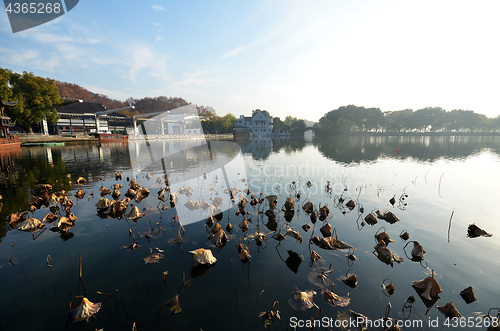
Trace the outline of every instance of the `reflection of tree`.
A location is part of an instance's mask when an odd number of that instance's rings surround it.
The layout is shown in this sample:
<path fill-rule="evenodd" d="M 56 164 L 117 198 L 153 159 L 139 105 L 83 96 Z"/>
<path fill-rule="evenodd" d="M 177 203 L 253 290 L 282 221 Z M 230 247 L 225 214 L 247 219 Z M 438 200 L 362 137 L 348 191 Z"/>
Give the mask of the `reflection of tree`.
<path fill-rule="evenodd" d="M 366 161 L 375 161 L 381 156 L 406 158 L 411 157 L 420 161 L 431 162 L 441 158 L 445 158 L 454 159 L 467 157 L 482 150 L 487 148 L 500 155 L 500 137 L 488 136 L 336 136 L 322 139 L 315 138 L 314 143 L 322 154 L 328 158 L 335 161 L 348 164 Z M 399 148 L 401 156 L 396 156 Z"/>

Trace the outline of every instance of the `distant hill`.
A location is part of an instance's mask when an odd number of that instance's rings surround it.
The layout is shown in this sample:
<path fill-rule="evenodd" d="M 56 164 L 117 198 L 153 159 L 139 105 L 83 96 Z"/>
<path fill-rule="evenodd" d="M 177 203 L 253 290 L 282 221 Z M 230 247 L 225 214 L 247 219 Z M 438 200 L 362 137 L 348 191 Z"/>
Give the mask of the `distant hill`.
<path fill-rule="evenodd" d="M 56 81 L 56 85 L 59 91 L 60 96 L 64 99 L 80 99 L 86 101 L 100 102 L 106 109 L 115 109 L 124 107 L 128 106 L 128 103 L 111 99 L 106 95 L 94 93 L 76 84 L 69 83 L 65 82 Z"/>

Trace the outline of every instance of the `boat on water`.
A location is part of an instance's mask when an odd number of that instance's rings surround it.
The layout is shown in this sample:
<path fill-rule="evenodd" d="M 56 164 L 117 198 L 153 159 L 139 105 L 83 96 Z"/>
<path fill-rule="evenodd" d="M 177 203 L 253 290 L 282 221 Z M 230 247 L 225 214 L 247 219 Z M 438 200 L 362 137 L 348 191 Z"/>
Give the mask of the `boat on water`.
<path fill-rule="evenodd" d="M 57 146 L 65 146 L 65 142 L 33 142 L 29 143 L 22 143 L 21 146 L 46 146 L 50 147 Z"/>

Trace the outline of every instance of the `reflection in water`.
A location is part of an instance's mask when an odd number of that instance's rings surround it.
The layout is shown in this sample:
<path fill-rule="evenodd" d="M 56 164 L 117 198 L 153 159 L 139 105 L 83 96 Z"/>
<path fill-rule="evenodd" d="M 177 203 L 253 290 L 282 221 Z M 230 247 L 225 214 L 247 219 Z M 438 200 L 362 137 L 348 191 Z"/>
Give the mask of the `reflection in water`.
<path fill-rule="evenodd" d="M 28 210 L 27 196 L 41 194 L 37 183 L 50 183 L 56 192 L 64 189 L 75 203 L 71 210 L 78 218 L 70 231 L 60 234 L 47 231 L 33 235 L 10 228 L 4 221 L 0 238 L 0 271 L 5 280 L 0 287 L 4 304 L 0 313 L 1 329 L 64 329 L 68 302 L 76 295 L 87 295 L 92 302 L 102 302 L 101 311 L 86 324 L 76 324 L 71 327 L 81 329 L 130 330 L 133 322 L 147 330 L 222 329 L 262 329 L 261 320 L 256 317 L 277 302 L 282 319 L 274 322 L 275 329 L 286 329 L 291 315 L 306 320 L 315 316 L 315 308 L 299 313 L 287 304 L 294 289 L 323 291 L 335 284 L 335 293 L 350 300 L 350 309 L 362 313 L 372 320 L 381 317 L 389 299 L 381 294 L 380 283 L 389 277 L 397 289 L 389 300 L 398 311 L 410 295 L 416 295 L 411 283 L 432 275 L 427 264 L 443 289 L 439 305 L 452 301 L 464 316 L 473 316 L 474 312 L 486 312 L 497 305 L 496 286 L 499 263 L 490 257 L 500 254 L 500 246 L 495 239 L 500 232 L 495 205 L 500 193 L 494 183 L 500 181 L 498 172 L 500 140 L 494 137 L 337 137 L 329 139 L 276 141 L 261 139 L 243 144 L 241 152 L 233 142 L 200 144 L 186 141 L 171 141 L 143 147 L 132 144 L 78 145 L 49 148 L 39 147 L 23 148 L 22 153 L 3 156 L 0 193 L 3 197 L 2 220 L 12 212 Z M 200 219 L 200 215 L 185 206 L 189 197 L 180 193 L 180 185 L 194 188 L 190 199 L 211 202 L 228 197 L 227 188 L 247 182 L 258 199 L 264 180 L 278 200 L 276 211 L 268 212 L 270 202 L 229 208 L 229 200 L 222 200 L 228 210 L 216 216 L 228 237 L 226 245 L 215 246 L 209 239 L 215 227 L 204 222 L 187 225 L 190 219 Z M 380 262 L 373 254 L 377 226 L 371 227 L 365 215 L 378 210 L 394 212 L 399 222 L 382 222 L 390 241 L 391 258 L 404 255 L 405 242 L 398 235 L 406 231 L 425 248 L 425 264 L 413 263 L 406 258 L 392 267 Z M 129 203 L 146 214 L 138 220 L 109 217 L 97 212 L 100 186 L 124 185 L 123 194 L 134 176 L 141 185 L 151 190 L 149 197 Z M 319 229 L 328 225 L 304 213 L 302 206 L 309 201 L 315 210 L 328 205 L 328 222 L 335 231 L 331 238 L 339 238 L 358 250 L 348 252 L 314 246 L 321 257 L 310 264 L 309 238 L 322 235 Z M 172 179 L 171 190 L 179 193 L 179 208 L 173 208 L 157 199 L 157 191 L 165 187 L 164 172 Z M 425 320 L 442 316 L 434 306 L 417 299 L 412 306 L 411 318 Z M 200 248 L 210 249 L 218 261 L 207 268 L 193 267 L 193 258 L 188 252 Z M 315 296 L 314 301 L 323 315 L 334 319 L 345 309 L 329 305 L 322 296 Z M 158 312 L 164 303 L 174 296 L 183 310 L 175 316 Z M 493 237 L 467 238 L 467 228 L 472 222 L 492 233 Z M 478 300 L 468 305 L 456 295 L 467 286 L 473 286 Z M 293 188 L 294 211 L 289 218 L 280 210 L 289 194 L 284 188 Z M 279 165 L 303 165 L 310 161 L 305 171 L 278 172 Z M 250 256 L 249 262 L 242 265 L 237 247 L 240 240 Z M 339 281 L 349 274 L 357 275 L 357 285 L 354 289 Z M 146 264 L 144 260 L 158 250 L 164 251 L 163 259 Z M 43 207 L 29 215 L 42 220 L 48 209 Z M 81 176 L 88 180 L 83 186 L 68 184 Z M 83 261 L 83 281 L 79 281 L 79 252 Z M 76 190 L 81 188 L 87 193 L 81 200 L 74 197 Z M 248 219 L 245 233 L 237 225 Z M 325 176 L 321 168 L 338 170 Z M 116 171 L 123 171 L 123 179 L 114 179 Z M 135 250 L 119 249 L 137 243 Z M 240 156 L 245 163 L 232 164 Z M 345 258 L 348 253 L 357 255 L 355 259 Z M 240 173 L 242 167 L 249 169 L 248 174 Z M 401 195 L 405 205 L 397 205 Z M 393 311 L 389 317 L 401 318 Z M 185 231 L 181 231 L 179 221 L 183 222 Z M 113 294 L 111 298 L 96 292 Z"/>
<path fill-rule="evenodd" d="M 374 161 L 383 156 L 394 158 L 399 157 L 404 159 L 409 158 L 430 162 L 443 158 L 449 159 L 464 158 L 474 154 L 484 149 L 490 149 L 496 153 L 500 153 L 500 137 L 496 136 L 370 136 L 366 137 L 360 136 L 337 136 L 328 138 L 314 140 L 314 144 L 323 155 L 330 159 L 346 164 Z"/>

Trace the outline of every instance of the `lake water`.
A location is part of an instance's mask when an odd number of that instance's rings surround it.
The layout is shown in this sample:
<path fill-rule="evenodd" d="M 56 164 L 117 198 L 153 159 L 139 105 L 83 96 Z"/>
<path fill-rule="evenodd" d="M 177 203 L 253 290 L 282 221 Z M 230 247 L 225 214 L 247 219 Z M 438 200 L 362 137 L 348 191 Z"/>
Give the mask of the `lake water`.
<path fill-rule="evenodd" d="M 264 319 L 257 317 L 279 301 L 280 318 L 268 326 L 275 330 L 293 329 L 293 324 L 313 318 L 324 323 L 327 317 L 333 323 L 348 309 L 364 314 L 371 322 L 384 317 L 387 306 L 392 305 L 387 317 L 403 320 L 410 310 L 401 311 L 409 295 L 416 297 L 407 323 L 421 320 L 423 324 L 402 329 L 429 330 L 444 329 L 445 316 L 436 308 L 451 301 L 465 318 L 471 317 L 479 329 L 486 329 L 478 316 L 499 305 L 500 253 L 498 210 L 500 191 L 500 137 L 339 137 L 308 142 L 303 140 L 279 141 L 260 139 L 245 143 L 182 141 L 53 147 L 23 147 L 22 152 L 3 154 L 0 187 L 2 198 L 0 241 L 0 330 L 131 330 L 135 321 L 138 330 L 265 330 Z M 35 182 L 52 184 L 55 194 L 63 188 L 74 201 L 71 211 L 78 217 L 74 226 L 65 233 L 50 230 L 55 224 L 47 224 L 44 230 L 32 233 L 12 229 L 6 220 L 10 213 L 28 211 L 27 197 L 40 194 Z M 187 195 L 179 193 L 177 209 L 157 199 L 157 191 L 165 187 L 164 174 L 169 174 L 171 192 L 187 187 L 193 187 L 192 200 L 208 201 L 219 196 L 223 198 L 221 226 L 224 230 L 229 222 L 234 226 L 224 247 L 218 248 L 208 240 L 210 229 L 206 224 L 207 211 L 186 209 Z M 123 217 L 113 218 L 98 212 L 95 205 L 100 198 L 99 189 L 120 183 L 123 198 L 129 184 L 128 178 L 135 178 L 140 185 L 151 190 L 151 195 L 140 202 L 130 201 L 146 214 L 136 222 Z M 267 201 L 254 207 L 245 205 L 249 228 L 245 233 L 238 227 L 245 217 L 236 215 L 237 207 L 230 202 L 228 191 L 231 187 L 248 188 L 255 197 L 277 195 L 279 210 L 290 195 L 295 201 L 295 214 L 290 221 L 276 209 L 276 231 L 262 211 L 269 209 Z M 321 220 L 314 225 L 301 206 L 309 200 L 317 210 L 327 204 L 331 214 L 326 220 L 335 230 L 338 239 L 356 248 L 354 261 L 347 259 L 348 250 L 325 250 L 310 242 L 311 236 L 320 236 Z M 102 304 L 100 311 L 87 322 L 72 323 L 68 317 L 71 300 L 80 295 Z M 387 247 L 405 260 L 390 267 L 374 255 L 375 235 L 383 227 L 393 240 Z M 427 306 L 412 286 L 412 281 L 422 280 L 433 273 L 442 290 L 439 301 Z M 313 302 L 318 306 L 305 311 L 294 310 L 288 302 L 296 289 L 317 291 Z M 194 268 L 191 252 L 199 248 L 210 249 L 217 260 L 211 268 Z M 381 219 L 373 227 L 363 221 L 368 212 L 392 211 L 401 221 L 391 224 Z M 423 263 L 410 261 L 403 250 L 409 241 L 416 241 L 426 250 Z M 351 299 L 347 307 L 332 307 L 318 290 L 333 290 L 335 294 Z M 494 236 L 467 238 L 467 228 L 472 222 Z M 157 263 L 146 264 L 144 260 L 156 246 L 165 256 Z M 473 287 L 477 300 L 467 305 L 459 293 L 469 286 Z M 174 315 L 164 303 L 177 294 L 182 311 Z M 300 231 L 303 243 L 288 235 L 281 241 L 273 238 L 289 229 Z M 349 272 L 357 274 L 357 288 L 350 288 L 340 279 Z M 237 247 L 240 240 L 251 256 L 248 263 L 240 262 Z M 50 209 L 43 206 L 31 215 L 40 221 Z M 257 230 L 267 235 L 260 247 L 253 238 Z M 380 284 L 394 284 L 395 292 L 390 297 Z M 321 259 L 311 264 L 310 249 L 319 253 Z M 81 200 L 73 196 L 80 187 L 86 194 Z M 328 280 L 324 283 L 317 277 L 322 267 Z M 80 176 L 88 180 L 82 187 L 74 183 Z M 404 242 L 399 236 L 405 230 L 410 234 L 409 240 Z M 357 204 L 352 211 L 345 205 L 351 199 Z M 135 242 L 140 246 L 134 250 L 123 248 Z M 307 233 L 301 228 L 306 222 L 312 227 Z M 123 171 L 122 180 L 114 179 L 117 171 Z M 79 253 L 82 260 L 82 282 L 79 277 L 80 267 Z M 428 325 L 437 319 L 439 324 L 436 329 Z M 149 227 L 152 237 L 145 239 Z M 181 243 L 175 241 L 180 231 Z M 405 249 L 410 254 L 412 242 Z M 388 200 L 395 197 L 394 207 Z M 46 266 L 49 254 L 51 267 Z"/>

